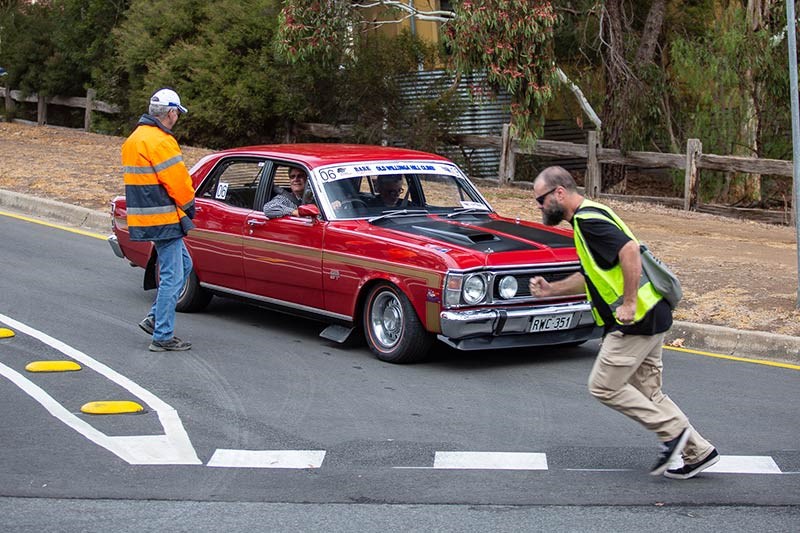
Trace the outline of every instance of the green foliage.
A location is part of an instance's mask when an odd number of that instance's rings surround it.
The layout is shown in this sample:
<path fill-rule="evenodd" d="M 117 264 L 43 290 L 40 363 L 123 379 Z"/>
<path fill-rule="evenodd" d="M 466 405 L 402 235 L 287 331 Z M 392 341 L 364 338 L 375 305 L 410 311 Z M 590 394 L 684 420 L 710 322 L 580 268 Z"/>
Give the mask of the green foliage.
<path fill-rule="evenodd" d="M 128 115 L 133 118 L 147 111 L 149 96 L 160 87 L 173 87 L 191 112 L 182 118 L 176 132 L 181 139 L 213 147 L 229 146 L 234 142 L 259 142 L 272 139 L 279 124 L 274 105 L 278 93 L 285 91 L 288 72 L 275 66 L 271 52 L 271 43 L 275 29 L 277 0 L 226 0 L 210 3 L 199 0 L 133 0 L 125 21 L 114 31 L 119 68 L 111 79 L 118 84 L 123 80 L 126 86 Z"/>
<path fill-rule="evenodd" d="M 293 63 L 304 61 L 320 61 L 326 64 L 338 65 L 346 51 L 351 45 L 351 28 L 356 24 L 357 16 L 349 1 L 335 0 L 286 0 L 279 16 L 276 49 L 281 58 Z"/>
<path fill-rule="evenodd" d="M 502 89 L 512 94 L 511 116 L 515 134 L 522 144 L 531 144 L 542 128 L 546 104 L 552 99 L 555 69 L 552 59 L 552 35 L 557 18 L 549 0 L 463 0 L 454 4 L 455 18 L 446 28 L 445 39 L 457 72 L 467 73 L 477 70 L 486 71 L 488 85 L 496 91 Z M 346 55 L 352 51 L 358 36 L 353 33 L 361 27 L 357 12 L 351 2 L 336 0 L 285 0 L 280 19 L 277 47 L 281 56 L 292 62 L 311 60 L 337 65 L 346 64 Z"/>
<path fill-rule="evenodd" d="M 54 21 L 48 6 L 39 4 L 29 5 L 16 4 L 3 13 L 3 17 L 0 21 L 2 46 L 0 53 L 0 62 L 8 72 L 8 76 L 4 78 L 4 84 L 8 87 L 18 88 L 27 94 L 37 93 L 44 84 L 44 67 L 49 57 L 55 52 L 51 36 L 53 32 Z"/>
<path fill-rule="evenodd" d="M 732 153 L 736 145 L 741 143 L 741 125 L 746 119 L 744 102 L 748 98 L 745 72 L 752 64 L 750 54 L 745 50 L 754 43 L 748 42 L 748 35 L 743 14 L 740 9 L 726 11 L 723 18 L 715 22 L 700 39 L 677 38 L 670 47 L 672 66 L 671 70 L 675 93 L 682 98 L 681 103 L 689 119 L 685 135 L 702 139 L 704 150 L 710 153 Z"/>
<path fill-rule="evenodd" d="M 118 88 L 123 80 L 126 87 L 128 115 L 132 120 L 146 110 L 149 96 L 157 87 L 168 86 L 177 90 L 190 112 L 182 118 L 176 133 L 182 140 L 213 147 L 270 142 L 281 139 L 294 122 L 320 122 L 356 125 L 351 141 L 378 142 L 391 132 L 398 120 L 398 90 L 395 78 L 398 73 L 414 70 L 421 62 L 432 62 L 433 50 L 407 35 L 392 39 L 353 35 L 347 53 L 337 54 L 335 64 L 304 56 L 288 64 L 280 53 L 279 0 L 221 0 L 211 4 L 197 0 L 181 0 L 171 6 L 171 12 L 182 13 L 191 20 L 175 20 L 172 15 L 163 16 L 167 0 L 134 0 L 124 22 L 115 31 L 118 68 L 110 79 Z"/>
<path fill-rule="evenodd" d="M 552 52 L 553 32 L 557 17 L 550 1 L 530 0 L 464 0 L 455 4 L 455 20 L 446 29 L 445 36 L 452 49 L 455 68 L 460 72 L 486 71 L 488 85 L 495 90 L 504 90 L 512 95 L 511 118 L 513 133 L 523 145 L 531 145 L 540 133 L 543 126 L 546 106 L 553 96 L 553 88 L 556 78 Z"/>
<path fill-rule="evenodd" d="M 20 89 L 27 93 L 38 93 L 48 95 L 83 96 L 90 83 L 93 65 L 101 61 L 110 44 L 109 29 L 115 25 L 128 2 L 109 2 L 105 0 L 54 0 L 28 5 L 18 2 L 7 2 L 0 11 L 0 62 L 9 72 L 6 85 Z"/>
<path fill-rule="evenodd" d="M 407 146 L 417 148 L 427 147 L 449 133 L 448 126 L 453 119 L 443 95 L 444 89 L 432 92 L 424 104 L 430 114 L 422 117 L 407 107 L 400 90 L 399 79 L 405 74 L 415 72 L 420 64 L 435 62 L 437 51 L 406 32 L 402 32 L 400 36 L 392 38 L 378 35 L 360 36 L 354 43 L 354 52 L 339 71 L 330 116 L 335 116 L 338 122 L 354 124 L 352 141 L 376 144 L 386 139 L 400 140 Z"/>
<path fill-rule="evenodd" d="M 349 2 L 287 0 L 280 15 L 278 32 L 275 43 L 277 55 L 297 69 L 308 71 L 314 64 L 319 69 L 311 79 L 326 86 L 317 86 L 317 94 L 331 96 L 326 101 L 309 101 L 310 108 L 317 109 L 322 120 L 330 123 L 354 125 L 348 141 L 378 143 L 388 139 L 401 142 L 407 146 L 432 150 L 441 145 L 441 140 L 450 134 L 450 127 L 461 109 L 447 90 L 450 85 L 433 88 L 429 98 L 420 105 L 410 105 L 402 97 L 398 83 L 398 76 L 417 70 L 423 64 L 432 65 L 437 62 L 437 49 L 404 31 L 394 39 L 367 31 L 371 25 L 359 17 L 358 10 L 353 10 Z"/>
<path fill-rule="evenodd" d="M 201 8 L 206 3 L 199 0 L 132 0 L 123 20 L 112 32 L 114 41 L 114 53 L 104 77 L 98 76 L 102 95 L 122 105 L 128 115 L 134 115 L 136 110 L 146 109 L 147 99 L 156 87 L 150 87 L 156 80 L 146 79 L 152 69 L 158 70 L 160 65 L 164 65 L 166 57 L 173 45 L 180 45 L 191 42 L 196 33 L 206 21 Z M 177 86 L 176 80 L 171 80 L 166 85 Z M 178 72 L 179 76 L 186 73 Z"/>
<path fill-rule="evenodd" d="M 718 16 L 700 37 L 677 37 L 670 47 L 672 94 L 679 120 L 679 131 L 682 138 L 697 137 L 703 142 L 703 151 L 707 153 L 732 154 L 783 159 L 791 159 L 789 101 L 786 39 L 780 40 L 779 29 L 785 26 L 785 5 L 775 5 L 767 18 L 773 22 L 756 32 L 747 29 L 745 11 L 734 3 L 719 11 Z M 722 175 L 715 181 L 704 179 L 705 197 L 718 195 L 722 187 Z M 746 127 L 757 116 L 760 120 L 760 131 L 752 132 Z M 753 134 L 757 134 L 758 154 L 752 151 L 751 143 Z"/>

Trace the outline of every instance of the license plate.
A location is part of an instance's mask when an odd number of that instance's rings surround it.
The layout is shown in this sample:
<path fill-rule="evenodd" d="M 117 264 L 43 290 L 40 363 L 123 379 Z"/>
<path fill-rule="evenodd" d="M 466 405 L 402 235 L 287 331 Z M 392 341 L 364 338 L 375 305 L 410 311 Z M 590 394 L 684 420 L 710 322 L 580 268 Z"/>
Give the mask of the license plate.
<path fill-rule="evenodd" d="M 544 315 L 533 317 L 530 329 L 530 332 L 537 332 L 559 330 L 569 329 L 571 325 L 573 314 Z"/>

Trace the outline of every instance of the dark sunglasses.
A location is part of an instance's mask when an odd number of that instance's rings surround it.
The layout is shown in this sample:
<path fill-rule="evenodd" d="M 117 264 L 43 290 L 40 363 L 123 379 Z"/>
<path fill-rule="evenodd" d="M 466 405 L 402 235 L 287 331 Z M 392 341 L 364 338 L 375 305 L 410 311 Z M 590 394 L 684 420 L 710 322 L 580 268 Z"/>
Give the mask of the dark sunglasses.
<path fill-rule="evenodd" d="M 551 194 L 557 190 L 559 186 L 556 186 L 548 191 L 541 195 L 536 197 L 535 199 L 541 207 L 542 206 L 543 206 L 545 200 L 546 200 L 547 196 Z"/>

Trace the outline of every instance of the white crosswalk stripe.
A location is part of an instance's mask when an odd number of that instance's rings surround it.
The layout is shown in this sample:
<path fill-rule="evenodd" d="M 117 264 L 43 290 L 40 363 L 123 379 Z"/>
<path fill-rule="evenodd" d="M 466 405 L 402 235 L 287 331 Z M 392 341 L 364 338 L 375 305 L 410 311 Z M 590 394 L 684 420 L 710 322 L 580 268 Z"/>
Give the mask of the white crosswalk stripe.
<path fill-rule="evenodd" d="M 436 451 L 433 469 L 481 469 L 504 470 L 548 470 L 546 454 L 542 453 L 500 452 L 454 452 Z"/>
<path fill-rule="evenodd" d="M 708 468 L 705 472 L 710 473 L 727 473 L 750 474 L 778 474 L 782 473 L 780 469 L 771 456 L 744 456 L 722 455 L 718 463 Z"/>
<path fill-rule="evenodd" d="M 295 469 L 311 469 L 320 468 L 327 453 L 323 450 L 243 450 L 217 449 L 208 463 L 210 467 L 262 468 Z"/>
<path fill-rule="evenodd" d="M 547 454 L 531 452 L 486 452 L 464 451 L 435 451 L 432 465 L 406 466 L 390 466 L 395 469 L 444 470 L 500 470 L 545 471 L 549 470 Z M 326 456 L 326 450 L 247 450 L 217 449 L 207 464 L 210 467 L 233 468 L 308 469 L 321 469 Z M 771 456 L 722 455 L 717 464 L 707 469 L 704 473 L 727 474 L 784 474 Z M 605 473 L 614 472 L 633 471 L 629 468 L 567 468 L 558 470 Z"/>

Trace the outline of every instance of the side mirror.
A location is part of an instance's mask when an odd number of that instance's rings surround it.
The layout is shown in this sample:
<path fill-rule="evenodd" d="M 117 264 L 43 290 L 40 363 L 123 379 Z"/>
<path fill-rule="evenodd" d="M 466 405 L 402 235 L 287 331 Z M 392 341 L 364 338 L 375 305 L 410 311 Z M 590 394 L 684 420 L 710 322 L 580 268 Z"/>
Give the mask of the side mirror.
<path fill-rule="evenodd" d="M 318 207 L 313 204 L 305 204 L 298 206 L 297 210 L 299 216 L 306 217 L 314 217 L 319 216 L 320 212 Z"/>

